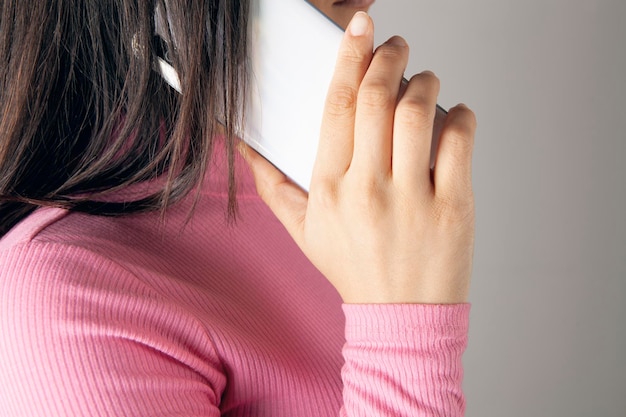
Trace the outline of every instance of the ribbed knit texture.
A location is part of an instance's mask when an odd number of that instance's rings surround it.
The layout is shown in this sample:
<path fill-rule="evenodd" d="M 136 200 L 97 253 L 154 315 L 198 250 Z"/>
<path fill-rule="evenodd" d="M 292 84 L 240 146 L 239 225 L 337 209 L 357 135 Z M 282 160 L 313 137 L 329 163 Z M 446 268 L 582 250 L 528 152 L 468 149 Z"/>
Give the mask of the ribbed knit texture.
<path fill-rule="evenodd" d="M 436 306 L 414 305 L 345 305 L 327 280 L 311 265 L 254 191 L 253 181 L 243 162 L 238 160 L 240 220 L 231 227 L 225 222 L 226 186 L 222 161 L 216 161 L 189 223 L 185 223 L 194 200 L 192 196 L 168 210 L 162 223 L 159 212 L 116 218 L 102 218 L 55 209 L 42 209 L 30 216 L 0 241 L 0 416 L 295 416 L 462 416 L 464 408 L 461 357 L 467 342 L 468 305 Z"/>

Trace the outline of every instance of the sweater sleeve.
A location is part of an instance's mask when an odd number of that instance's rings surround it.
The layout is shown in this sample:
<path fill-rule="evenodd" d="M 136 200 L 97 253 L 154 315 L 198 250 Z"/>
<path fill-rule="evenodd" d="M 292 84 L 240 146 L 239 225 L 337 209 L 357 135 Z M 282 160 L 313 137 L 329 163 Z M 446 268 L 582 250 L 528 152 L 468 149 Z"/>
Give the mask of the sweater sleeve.
<path fill-rule="evenodd" d="M 0 405 L 0 416 L 163 416 L 220 416 L 220 403 L 227 386 L 227 372 L 204 327 L 189 313 L 121 266 L 107 258 L 76 247 L 48 243 L 19 246 L 0 253 Z M 345 365 L 342 371 L 344 404 L 341 416 L 436 416 L 459 417 L 463 412 L 461 356 L 466 343 L 468 306 L 380 305 L 343 305 L 346 321 Z M 259 369 L 272 366 L 261 362 Z"/>
<path fill-rule="evenodd" d="M 345 362 L 342 372 L 344 405 L 341 410 L 341 416 L 378 417 L 388 416 L 459 417 L 464 415 L 465 403 L 462 387 L 463 370 L 461 360 L 467 341 L 470 304 L 448 305 L 418 305 L 402 304 L 356 305 L 344 304 L 343 308 L 346 319 L 346 341 L 343 351 Z"/>
<path fill-rule="evenodd" d="M 39 416 L 220 416 L 218 405 L 225 384 L 225 379 L 219 361 L 202 339 L 203 330 L 193 319 L 119 265 L 92 253 L 60 245 L 41 244 L 22 247 L 0 253 L 0 405 L 0 416 L 34 417 Z M 194 350 L 190 346 L 206 346 L 203 351 Z"/>

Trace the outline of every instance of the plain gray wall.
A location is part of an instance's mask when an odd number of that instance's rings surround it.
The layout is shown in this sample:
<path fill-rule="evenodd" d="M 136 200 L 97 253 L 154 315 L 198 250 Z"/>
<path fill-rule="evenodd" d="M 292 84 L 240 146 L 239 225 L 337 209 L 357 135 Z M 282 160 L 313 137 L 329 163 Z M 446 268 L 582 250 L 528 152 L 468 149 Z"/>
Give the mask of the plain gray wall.
<path fill-rule="evenodd" d="M 469 348 L 464 358 L 468 417 L 591 416 L 626 417 L 626 0 L 379 0 L 372 9 L 379 42 L 396 33 L 406 37 L 412 50 L 409 72 L 433 69 L 442 81 L 440 103 L 446 107 L 463 101 L 476 111 L 479 123 L 474 158 L 474 182 L 477 210 L 477 237 L 471 298 L 472 308 Z"/>

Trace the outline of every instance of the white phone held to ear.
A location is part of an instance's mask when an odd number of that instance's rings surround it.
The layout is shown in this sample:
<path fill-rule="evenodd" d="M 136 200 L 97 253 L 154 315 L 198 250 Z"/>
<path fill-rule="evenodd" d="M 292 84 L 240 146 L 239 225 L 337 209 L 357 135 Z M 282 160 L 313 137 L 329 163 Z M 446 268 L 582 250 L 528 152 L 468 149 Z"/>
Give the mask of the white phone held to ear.
<path fill-rule="evenodd" d="M 343 37 L 343 30 L 308 2 L 304 0 L 251 0 L 249 31 L 250 47 L 250 77 L 248 87 L 248 95 L 245 99 L 245 117 L 244 125 L 238 134 L 249 145 L 301 187 L 308 191 L 317 151 L 321 124 L 327 92 L 333 75 L 339 47 Z M 162 57 L 158 57 L 154 68 L 171 87 L 181 92 L 180 80 L 174 68 Z M 431 155 L 431 169 L 434 165 L 440 130 L 447 114 L 443 108 L 437 107 Z M 157 36 L 161 30 L 159 23 L 168 22 L 161 16 L 157 16 Z"/>

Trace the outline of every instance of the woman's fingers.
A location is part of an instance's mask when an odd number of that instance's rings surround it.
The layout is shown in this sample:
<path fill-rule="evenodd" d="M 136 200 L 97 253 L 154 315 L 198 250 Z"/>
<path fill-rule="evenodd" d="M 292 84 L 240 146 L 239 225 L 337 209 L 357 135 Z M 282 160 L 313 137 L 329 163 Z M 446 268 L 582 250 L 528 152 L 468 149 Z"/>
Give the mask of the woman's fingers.
<path fill-rule="evenodd" d="M 306 193 L 263 157 L 241 140 L 238 144 L 238 149 L 252 170 L 258 194 L 273 212 L 298 244 L 302 245 L 302 229 L 306 213 L 308 198 Z"/>
<path fill-rule="evenodd" d="M 354 126 L 358 91 L 362 80 L 369 66 L 373 53 L 373 24 L 369 16 L 363 12 L 356 13 L 348 27 L 339 51 L 336 68 L 327 96 L 313 178 L 313 182 L 329 180 L 343 175 L 350 165 L 353 153 Z"/>
<path fill-rule="evenodd" d="M 474 113 L 463 104 L 459 104 L 450 110 L 441 133 L 440 142 L 434 172 L 435 193 L 449 201 L 453 201 L 465 198 L 471 191 L 471 168 L 474 136 L 476 128 L 476 119 Z"/>
<path fill-rule="evenodd" d="M 361 178 L 369 182 L 374 179 L 380 179 L 388 177 L 391 171 L 391 158 L 393 135 L 394 114 L 398 100 L 398 95 L 404 71 L 408 62 L 408 45 L 401 37 L 395 36 L 377 48 L 369 68 L 361 84 L 357 100 L 357 108 L 355 120 L 355 133 L 353 162 L 351 168 Z"/>
<path fill-rule="evenodd" d="M 466 300 L 473 254 L 473 197 L 471 187 L 471 159 L 475 122 L 473 113 L 463 105 L 451 109 L 442 129 L 435 168 L 431 178 L 430 157 L 439 81 L 432 73 L 426 72 L 412 78 L 400 100 L 398 94 L 409 49 L 401 38 L 394 38 L 373 52 L 373 25 L 367 14 L 357 14 L 349 26 L 340 49 L 336 70 L 329 91 L 322 124 L 320 142 L 309 195 L 294 184 L 256 152 L 244 146 L 244 155 L 254 174 L 258 192 L 295 240 L 303 252 L 337 289 L 346 303 L 457 303 Z"/>
<path fill-rule="evenodd" d="M 411 191 L 430 189 L 430 159 L 433 128 L 436 110 L 436 103 L 439 90 L 439 80 L 432 72 L 426 71 L 412 77 L 404 93 L 399 102 L 396 110 L 393 131 L 393 173 L 394 183 Z"/>

